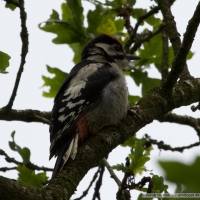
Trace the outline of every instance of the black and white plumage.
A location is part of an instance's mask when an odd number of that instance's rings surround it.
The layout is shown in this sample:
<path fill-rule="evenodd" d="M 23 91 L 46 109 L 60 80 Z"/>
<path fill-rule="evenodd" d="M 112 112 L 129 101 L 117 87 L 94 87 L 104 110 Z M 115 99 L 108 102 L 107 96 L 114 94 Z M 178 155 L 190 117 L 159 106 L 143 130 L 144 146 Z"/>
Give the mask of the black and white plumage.
<path fill-rule="evenodd" d="M 82 52 L 82 59 L 71 71 L 61 86 L 55 98 L 50 127 L 50 139 L 51 143 L 50 150 L 50 159 L 54 156 L 58 157 L 54 169 L 53 176 L 62 169 L 64 165 L 70 157 L 74 159 L 76 155 L 78 146 L 90 134 L 94 134 L 107 125 L 116 125 L 127 114 L 128 100 L 128 93 L 124 76 L 122 71 L 126 66 L 130 60 L 134 60 L 140 58 L 126 53 L 119 41 L 112 37 L 104 34 L 101 34 L 87 43 Z"/>

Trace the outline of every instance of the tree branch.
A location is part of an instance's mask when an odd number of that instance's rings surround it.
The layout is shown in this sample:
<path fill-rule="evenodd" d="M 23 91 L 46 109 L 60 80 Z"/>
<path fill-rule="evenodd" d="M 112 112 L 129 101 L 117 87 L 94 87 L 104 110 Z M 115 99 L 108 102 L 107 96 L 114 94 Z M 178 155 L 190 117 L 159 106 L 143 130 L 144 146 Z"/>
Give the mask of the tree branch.
<path fill-rule="evenodd" d="M 54 179 L 52 179 L 47 187 L 41 189 L 29 187 L 5 178 L 0 177 L 0 199 L 13 199 L 17 200 L 30 199 L 38 200 L 42 199 L 46 200 L 57 199 L 69 199 L 76 189 L 78 184 L 89 170 L 90 169 L 117 146 L 135 134 L 141 128 L 160 116 L 175 108 L 182 106 L 189 105 L 192 103 L 200 101 L 200 79 L 191 79 L 189 80 L 180 82 L 176 84 L 174 89 L 175 91 L 170 98 L 164 98 L 163 93 L 159 88 L 152 90 L 144 97 L 140 99 L 135 107 L 133 107 L 134 112 L 128 114 L 126 118 L 116 127 L 112 126 L 105 127 L 97 134 L 90 137 L 80 146 L 77 154 L 75 160 L 70 159 L 64 167 L 62 171 L 56 175 Z M 139 120 L 137 116 L 141 116 Z"/>
<path fill-rule="evenodd" d="M 119 144 L 123 143 L 127 139 L 135 134 L 138 130 L 163 114 L 168 112 L 173 109 L 185 105 L 190 105 L 191 103 L 198 102 L 200 98 L 200 79 L 191 79 L 193 80 L 178 83 L 175 87 L 175 91 L 170 98 L 165 99 L 162 94 L 163 94 L 159 89 L 155 89 L 151 91 L 144 97 L 139 100 L 136 106 L 133 108 L 135 112 L 140 118 L 139 120 L 136 115 L 129 113 L 123 122 L 117 127 L 110 126 L 103 129 L 97 134 L 89 138 L 79 149 L 75 160 L 70 159 L 69 161 L 60 173 L 57 174 L 53 180 L 51 180 L 48 187 L 49 189 L 57 187 L 61 185 L 69 190 L 63 194 L 64 192 L 60 187 L 59 193 L 66 195 L 69 199 L 75 190 L 80 180 L 84 177 L 88 170 L 94 166 L 96 162 L 97 163 Z"/>
<path fill-rule="evenodd" d="M 29 110 L 16 110 L 14 109 L 8 110 L 4 108 L 1 108 L 0 111 L 0 120 L 11 121 L 15 121 L 32 122 L 38 122 L 46 124 L 49 124 L 50 122 L 51 112 L 48 112 L 28 109 Z"/>
<path fill-rule="evenodd" d="M 12 1 L 6 1 L 7 3 L 11 3 L 15 5 L 20 9 L 21 27 L 22 28 L 21 30 L 20 37 L 21 35 L 22 44 L 21 57 L 21 61 L 19 69 L 17 75 L 14 86 L 10 99 L 8 103 L 5 107 L 7 109 L 11 109 L 17 93 L 17 91 L 19 84 L 20 80 L 23 70 L 27 53 L 28 53 L 28 43 L 29 45 L 28 38 L 28 33 L 26 25 L 26 21 L 27 15 L 24 6 L 24 0 L 19 0 L 18 3 L 16 3 Z"/>
<path fill-rule="evenodd" d="M 165 26 L 162 31 L 162 45 L 163 49 L 162 64 L 162 69 L 161 73 L 162 77 L 162 83 L 165 80 L 168 74 L 168 67 L 169 69 L 168 62 L 169 46 L 168 41 L 168 37 L 166 29 L 166 26 Z"/>
<path fill-rule="evenodd" d="M 194 13 L 192 17 L 189 21 L 186 32 L 183 39 L 182 45 L 181 46 L 179 35 L 176 29 L 176 25 L 170 10 L 169 7 L 165 5 L 165 2 L 168 6 L 168 2 L 167 0 L 160 0 L 158 1 L 162 11 L 167 27 L 169 37 L 175 52 L 176 56 L 171 70 L 165 81 L 163 82 L 162 87 L 163 90 L 171 92 L 172 89 L 174 85 L 177 81 L 179 77 L 179 76 L 183 71 L 186 64 L 186 58 L 188 53 L 190 49 L 196 33 L 200 20 L 200 1 L 198 4 Z"/>
<path fill-rule="evenodd" d="M 147 33 L 145 33 L 145 36 L 135 42 L 133 47 L 130 49 L 130 53 L 134 53 L 139 47 L 140 49 L 140 47 L 143 43 L 148 41 L 156 35 L 160 33 L 161 33 L 161 32 L 164 27 L 164 26 L 165 25 L 161 24 L 158 29 L 153 32 L 150 32 L 150 31 Z"/>
<path fill-rule="evenodd" d="M 99 170 L 100 168 L 98 180 L 96 181 L 96 185 L 94 189 L 94 192 L 92 200 L 99 199 L 97 200 L 101 200 L 100 195 L 100 191 L 99 193 L 102 184 L 103 176 L 105 170 L 105 166 L 101 164 L 100 163 Z"/>
<path fill-rule="evenodd" d="M 0 155 L 5 156 L 5 160 L 10 163 L 13 163 L 17 165 L 21 165 L 21 166 L 23 165 L 27 167 L 28 169 L 33 170 L 49 171 L 53 171 L 53 169 L 52 168 L 42 167 L 44 166 L 40 167 L 30 162 L 28 163 L 23 163 L 18 161 L 13 158 L 9 157 L 1 148 L 0 150 Z M 5 169 L 10 170 L 15 168 L 16 167 L 11 168 L 7 168 L 3 167 L 5 168 L 0 168 L 0 171 L 5 171 Z"/>
<path fill-rule="evenodd" d="M 100 167 L 98 167 L 98 169 L 95 173 L 88 187 L 83 193 L 81 196 L 73 200 L 80 200 L 88 194 L 88 192 L 96 179 L 98 176 L 99 171 L 100 173 Z"/>
<path fill-rule="evenodd" d="M 182 124 L 183 125 L 187 125 L 193 128 L 194 128 L 197 133 L 200 139 L 200 118 L 197 119 L 189 116 L 183 116 L 170 113 L 169 113 L 167 114 L 166 114 L 162 116 L 157 119 L 160 122 L 166 122 Z"/>
<path fill-rule="evenodd" d="M 163 141 L 157 142 L 159 141 L 150 138 L 150 135 L 149 137 L 146 133 L 145 136 L 151 144 L 154 144 L 158 146 L 158 149 L 168 150 L 173 151 L 171 152 L 177 151 L 181 153 L 186 149 L 189 149 L 195 147 L 200 146 L 200 142 L 197 142 L 193 144 L 187 146 L 179 147 L 174 147 L 174 148 L 169 145 L 166 144 L 165 145 Z"/>
<path fill-rule="evenodd" d="M 169 38 L 173 48 L 175 56 L 177 54 L 181 45 L 180 33 L 179 35 L 176 25 L 176 21 L 175 23 L 174 17 L 171 12 L 169 1 L 170 0 L 158 0 L 158 4 L 161 10 L 164 20 L 164 21 L 166 24 Z"/>
<path fill-rule="evenodd" d="M 119 187 L 121 187 L 121 182 L 112 169 L 110 165 L 104 157 L 102 160 L 102 162 L 104 165 L 104 167 L 105 165 L 110 174 L 111 178 L 113 178 L 116 183 L 118 186 Z"/>

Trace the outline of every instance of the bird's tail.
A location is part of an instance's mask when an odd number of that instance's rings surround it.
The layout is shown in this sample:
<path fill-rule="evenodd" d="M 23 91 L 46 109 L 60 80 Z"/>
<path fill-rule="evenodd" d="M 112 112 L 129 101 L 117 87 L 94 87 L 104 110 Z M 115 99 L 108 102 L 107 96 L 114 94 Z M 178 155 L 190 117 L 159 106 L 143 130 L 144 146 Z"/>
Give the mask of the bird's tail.
<path fill-rule="evenodd" d="M 55 165 L 54 170 L 52 176 L 53 179 L 55 175 L 62 170 L 62 169 L 69 158 L 70 157 L 74 160 L 77 153 L 78 145 L 78 133 L 77 133 L 75 134 L 70 138 L 72 139 L 68 139 L 68 142 L 61 145 L 60 144 L 61 149 L 60 147 L 58 155 Z"/>

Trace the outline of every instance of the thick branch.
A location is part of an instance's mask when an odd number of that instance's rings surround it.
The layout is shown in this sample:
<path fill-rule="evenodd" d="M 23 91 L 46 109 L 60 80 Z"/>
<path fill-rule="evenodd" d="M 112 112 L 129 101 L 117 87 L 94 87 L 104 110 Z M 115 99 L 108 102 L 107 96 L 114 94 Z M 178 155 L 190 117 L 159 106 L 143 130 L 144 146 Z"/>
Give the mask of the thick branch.
<path fill-rule="evenodd" d="M 127 139 L 132 136 L 141 128 L 145 125 L 153 121 L 153 119 L 157 118 L 163 114 L 175 108 L 185 105 L 189 105 L 194 102 L 198 102 L 200 98 L 200 79 L 193 79 L 189 81 L 181 82 L 175 86 L 174 92 L 171 98 L 165 99 L 159 89 L 155 89 L 149 92 L 146 97 L 142 98 L 133 109 L 137 115 L 132 114 L 128 114 L 125 120 L 117 127 L 107 127 L 102 130 L 97 134 L 91 137 L 80 147 L 75 160 L 74 161 L 70 160 L 64 168 L 50 183 L 48 187 L 49 189 L 56 188 L 59 190 L 59 193 L 64 190 L 58 188 L 61 184 L 64 188 L 68 188 L 68 193 L 62 195 L 69 195 L 68 198 L 72 195 L 76 188 L 80 180 L 84 177 L 88 170 L 92 167 L 97 163 L 119 144 L 123 143 Z M 137 116 L 141 116 L 139 120 Z"/>
<path fill-rule="evenodd" d="M 16 97 L 17 91 L 19 84 L 20 80 L 23 70 L 27 53 L 28 53 L 28 43 L 29 45 L 28 38 L 28 33 L 26 25 L 26 21 L 27 15 L 25 11 L 24 4 L 24 0 L 19 0 L 17 4 L 14 2 L 10 1 L 6 1 L 6 2 L 11 3 L 19 7 L 20 11 L 21 25 L 21 32 L 20 34 L 22 42 L 21 57 L 21 61 L 20 65 L 15 82 L 13 90 L 9 101 L 5 108 L 10 109 L 12 108 L 15 97 Z"/>
<path fill-rule="evenodd" d="M 77 186 L 89 169 L 96 165 L 102 158 L 107 156 L 116 146 L 122 143 L 127 139 L 135 134 L 141 128 L 160 116 L 175 108 L 182 106 L 189 105 L 192 103 L 200 101 L 200 79 L 193 79 L 178 83 L 175 87 L 172 96 L 168 98 L 164 98 L 160 89 L 155 89 L 149 92 L 145 97 L 140 100 L 134 108 L 134 113 L 130 112 L 124 120 L 116 127 L 110 126 L 103 129 L 97 134 L 89 138 L 79 149 L 75 160 L 69 159 L 69 161 L 61 172 L 57 174 L 55 178 L 51 180 L 48 186 L 42 189 L 31 188 L 2 177 L 0 177 L 0 199 L 13 199 L 17 200 L 30 199 L 38 200 L 43 199 L 69 199 L 76 189 Z M 137 119 L 139 115 L 140 119 Z M 13 193 L 9 192 L 13 190 Z"/>
<path fill-rule="evenodd" d="M 46 200 L 55 199 L 69 199 L 76 189 L 78 184 L 88 171 L 88 170 L 94 166 L 104 157 L 116 147 L 135 134 L 141 128 L 160 116 L 175 108 L 182 106 L 189 105 L 192 103 L 200 101 L 200 79 L 193 79 L 181 82 L 175 85 L 173 94 L 167 98 L 163 98 L 163 92 L 158 88 L 151 91 L 137 103 L 132 114 L 130 112 L 124 120 L 117 127 L 111 126 L 106 127 L 97 134 L 88 138 L 84 144 L 79 149 L 75 160 L 69 159 L 69 161 L 61 172 L 57 174 L 55 178 L 51 180 L 48 186 L 42 189 L 34 188 L 29 187 L 8 179 L 0 177 L 0 199 L 9 199 L 22 200 L 27 199 L 31 200 L 40 199 Z M 12 193 L 7 191 L 13 191 Z"/>
<path fill-rule="evenodd" d="M 46 111 L 40 112 L 42 111 L 27 109 L 29 110 L 13 110 L 15 109 L 8 110 L 4 108 L 3 108 L 1 109 L 0 110 L 0 120 L 11 121 L 15 121 L 32 122 L 40 122 L 45 124 L 49 124 L 50 123 L 49 119 L 50 121 L 51 112 L 44 112 Z"/>

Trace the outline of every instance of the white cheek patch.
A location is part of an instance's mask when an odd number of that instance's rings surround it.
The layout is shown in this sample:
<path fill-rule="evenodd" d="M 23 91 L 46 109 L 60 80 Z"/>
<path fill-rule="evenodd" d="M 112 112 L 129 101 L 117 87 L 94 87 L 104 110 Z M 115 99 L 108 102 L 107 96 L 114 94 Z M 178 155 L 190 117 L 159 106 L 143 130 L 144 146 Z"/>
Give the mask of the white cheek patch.
<path fill-rule="evenodd" d="M 109 51 L 110 45 L 103 43 L 98 43 L 94 45 L 103 49 L 107 52 Z"/>
<path fill-rule="evenodd" d="M 104 49 L 104 50 L 108 55 L 113 56 L 119 56 L 124 55 L 124 52 L 123 51 L 119 52 L 114 49 L 114 46 L 108 44 L 102 43 L 98 43 L 94 45 L 98 47 L 99 47 L 103 49 Z"/>

